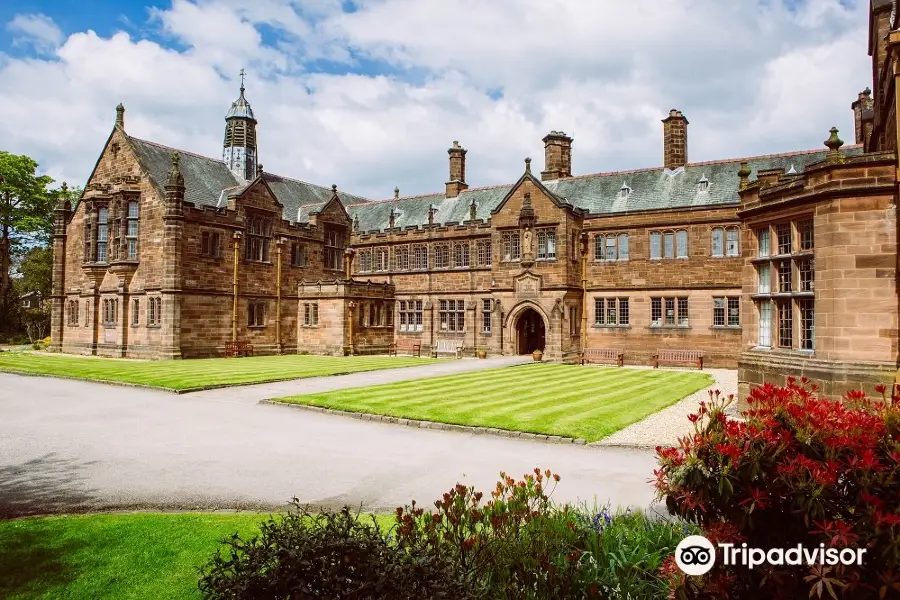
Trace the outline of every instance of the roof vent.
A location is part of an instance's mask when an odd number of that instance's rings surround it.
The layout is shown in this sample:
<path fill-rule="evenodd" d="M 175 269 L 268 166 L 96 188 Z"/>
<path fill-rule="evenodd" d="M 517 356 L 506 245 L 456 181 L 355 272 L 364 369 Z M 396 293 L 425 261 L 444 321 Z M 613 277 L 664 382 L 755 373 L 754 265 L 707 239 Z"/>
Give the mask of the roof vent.
<path fill-rule="evenodd" d="M 798 173 L 794 165 L 795 164 L 791 164 L 790 168 L 787 172 L 786 174 L 789 175 L 794 175 L 798 174 Z"/>
<path fill-rule="evenodd" d="M 631 187 L 626 183 L 628 182 L 623 182 L 621 189 L 620 187 L 619 196 L 621 198 L 628 198 L 633 191 Z"/>
<path fill-rule="evenodd" d="M 704 173 L 698 181 L 698 192 L 704 193 L 709 191 L 709 182 Z"/>

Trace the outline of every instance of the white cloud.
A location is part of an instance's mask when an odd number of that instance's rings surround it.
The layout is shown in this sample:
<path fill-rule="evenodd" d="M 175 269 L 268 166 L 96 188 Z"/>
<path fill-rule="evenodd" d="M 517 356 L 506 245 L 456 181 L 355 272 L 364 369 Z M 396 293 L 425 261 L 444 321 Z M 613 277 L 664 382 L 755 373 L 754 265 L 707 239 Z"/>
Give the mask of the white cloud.
<path fill-rule="evenodd" d="M 18 45 L 30 45 L 40 52 L 44 53 L 51 52 L 57 48 L 61 42 L 63 36 L 62 32 L 50 17 L 39 13 L 35 14 L 17 14 L 7 25 L 7 30 L 13 34 L 13 44 Z"/>
<path fill-rule="evenodd" d="M 379 198 L 390 196 L 396 184 L 405 195 L 441 190 L 448 174 L 446 149 L 454 139 L 469 149 L 467 174 L 470 186 L 512 182 L 522 173 L 524 156 L 533 156 L 536 170 L 543 169 L 542 137 L 553 128 L 574 134 L 573 167 L 579 173 L 657 166 L 662 160 L 661 119 L 675 106 L 690 118 L 690 159 L 694 161 L 820 147 L 831 125 L 839 126 L 844 141 L 853 142 L 851 103 L 872 78 L 866 50 L 867 1 L 816 0 L 790 10 L 776 0 L 724 3 L 719 0 L 650 1 L 583 0 L 357 0 L 354 12 L 342 13 L 340 0 L 198 0 L 175 0 L 169 8 L 152 10 L 152 22 L 183 51 L 119 33 L 106 39 L 88 31 L 68 36 L 52 59 L 0 57 L 0 101 L 11 118 L 0 121 L 4 149 L 33 155 L 52 176 L 83 184 L 112 125 L 116 103 L 126 103 L 126 129 L 133 135 L 213 156 L 220 155 L 225 112 L 237 93 L 236 72 L 248 69 L 247 94 L 259 121 L 260 158 L 267 170 Z M 383 74 L 365 74 L 363 66 L 380 63 Z"/>

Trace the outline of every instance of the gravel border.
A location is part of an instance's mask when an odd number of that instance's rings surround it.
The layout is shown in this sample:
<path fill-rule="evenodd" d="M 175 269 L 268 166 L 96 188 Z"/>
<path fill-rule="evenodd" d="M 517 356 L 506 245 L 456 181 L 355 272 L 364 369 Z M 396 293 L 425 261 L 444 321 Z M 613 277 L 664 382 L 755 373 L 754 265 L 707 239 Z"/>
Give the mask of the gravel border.
<path fill-rule="evenodd" d="M 601 440 L 591 443 L 590 446 L 620 446 L 644 448 L 654 448 L 658 446 L 677 446 L 679 438 L 693 432 L 693 427 L 687 417 L 698 410 L 700 401 L 708 399 L 710 390 L 719 390 L 725 398 L 730 394 L 737 396 L 737 371 L 729 369 L 704 369 L 703 372 L 712 375 L 715 381 L 712 385 L 689 396 L 668 407 Z M 730 417 L 738 417 L 736 402 L 727 412 Z M 665 369 L 688 371 L 690 369 Z M 649 367 L 628 367 L 632 368 L 651 368 Z"/>

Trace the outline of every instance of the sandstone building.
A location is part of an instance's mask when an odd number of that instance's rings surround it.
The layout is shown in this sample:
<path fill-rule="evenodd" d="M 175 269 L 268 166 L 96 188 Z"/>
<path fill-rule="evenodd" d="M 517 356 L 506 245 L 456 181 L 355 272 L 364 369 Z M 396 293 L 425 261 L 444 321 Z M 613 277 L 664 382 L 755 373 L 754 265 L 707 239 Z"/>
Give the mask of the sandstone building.
<path fill-rule="evenodd" d="M 266 152 L 256 144 L 257 121 L 243 89 L 227 114 L 222 159 L 208 158 L 127 135 L 123 106 L 77 207 L 58 206 L 54 240 L 52 346 L 56 351 L 126 357 L 181 358 L 221 355 L 226 341 L 248 341 L 258 353 L 304 352 L 338 354 L 384 351 L 391 342 L 417 343 L 424 351 L 483 348 L 494 354 L 526 353 L 542 348 L 548 360 L 576 361 L 584 347 L 624 349 L 626 364 L 648 364 L 658 348 L 703 350 L 706 365 L 738 368 L 742 392 L 764 380 L 782 381 L 787 375 L 808 375 L 832 394 L 893 379 L 898 357 L 897 234 L 897 77 L 900 36 L 890 0 L 873 0 L 869 30 L 874 83 L 853 102 L 855 144 L 845 146 L 833 128 L 822 149 L 709 162 L 688 162 L 688 119 L 675 109 L 663 120 L 662 167 L 583 175 L 573 174 L 573 138 L 557 130 L 546 135 L 543 171 L 526 159 L 514 183 L 472 188 L 466 180 L 467 150 L 454 141 L 448 149 L 448 179 L 439 194 L 373 200 L 266 172 L 258 161 Z"/>

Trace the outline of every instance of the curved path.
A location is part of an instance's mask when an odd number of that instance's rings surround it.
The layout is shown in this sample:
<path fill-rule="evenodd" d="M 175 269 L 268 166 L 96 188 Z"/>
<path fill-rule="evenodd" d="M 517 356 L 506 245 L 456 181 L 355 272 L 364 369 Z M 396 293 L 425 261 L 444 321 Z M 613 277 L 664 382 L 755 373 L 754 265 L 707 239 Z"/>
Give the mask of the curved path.
<path fill-rule="evenodd" d="M 293 496 L 311 504 L 334 507 L 349 504 L 368 510 L 389 510 L 412 499 L 428 504 L 459 481 L 486 491 L 491 490 L 501 469 L 517 477 L 537 466 L 552 469 L 563 476 L 554 499 L 602 504 L 646 506 L 653 502 L 653 490 L 647 482 L 656 463 L 651 450 L 563 445 L 406 427 L 258 404 L 258 399 L 289 393 L 414 378 L 423 375 L 415 368 L 367 373 L 365 382 L 352 375 L 177 395 L 161 391 L 0 373 L 0 517 L 45 513 L 124 509 L 268 509 L 282 506 Z M 463 370 L 516 363 L 499 359 L 463 366 L 463 361 L 450 362 Z"/>

